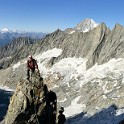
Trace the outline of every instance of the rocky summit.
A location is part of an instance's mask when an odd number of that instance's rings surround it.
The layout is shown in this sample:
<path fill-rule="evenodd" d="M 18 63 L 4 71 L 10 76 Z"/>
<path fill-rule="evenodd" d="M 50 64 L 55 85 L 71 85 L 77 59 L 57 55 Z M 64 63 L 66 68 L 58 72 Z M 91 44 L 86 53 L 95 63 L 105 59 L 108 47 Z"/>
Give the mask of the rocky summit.
<path fill-rule="evenodd" d="M 20 80 L 16 88 L 15 92 L 10 101 L 10 103 L 6 117 L 5 122 L 5 124 L 43 124 L 55 124 L 56 122 L 56 105 L 57 100 L 56 95 L 54 92 L 50 91 L 48 91 L 47 86 L 43 83 L 43 79 L 37 74 L 33 74 L 30 81 L 22 79 L 23 80 Z"/>

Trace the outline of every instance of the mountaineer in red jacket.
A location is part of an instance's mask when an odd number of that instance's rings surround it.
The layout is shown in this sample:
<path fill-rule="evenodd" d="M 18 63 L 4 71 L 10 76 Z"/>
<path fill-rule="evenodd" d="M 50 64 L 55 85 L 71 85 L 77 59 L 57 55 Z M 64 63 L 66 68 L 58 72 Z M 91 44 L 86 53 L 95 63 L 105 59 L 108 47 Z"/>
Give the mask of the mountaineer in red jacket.
<path fill-rule="evenodd" d="M 33 59 L 32 55 L 30 55 L 28 56 L 27 65 L 27 78 L 29 81 L 30 77 L 30 72 L 31 70 L 31 74 L 35 72 L 36 69 L 38 72 L 39 73 L 38 65 L 36 60 L 34 59 Z"/>

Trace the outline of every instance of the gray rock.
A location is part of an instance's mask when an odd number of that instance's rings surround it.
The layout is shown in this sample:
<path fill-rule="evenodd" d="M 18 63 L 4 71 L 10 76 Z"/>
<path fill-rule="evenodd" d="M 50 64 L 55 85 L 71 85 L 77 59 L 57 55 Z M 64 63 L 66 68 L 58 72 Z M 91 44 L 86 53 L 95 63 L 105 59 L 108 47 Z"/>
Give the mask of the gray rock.
<path fill-rule="evenodd" d="M 24 124 L 29 123 L 27 124 L 45 123 L 50 123 L 52 124 L 56 122 L 56 101 L 57 101 L 55 93 L 51 91 L 49 92 L 46 85 L 43 82 L 42 78 L 39 77 L 39 75 L 35 74 L 34 73 L 30 81 L 24 80 L 25 79 L 20 80 L 16 88 L 15 92 L 10 101 L 10 103 L 7 114 L 5 120 L 5 124 Z"/>

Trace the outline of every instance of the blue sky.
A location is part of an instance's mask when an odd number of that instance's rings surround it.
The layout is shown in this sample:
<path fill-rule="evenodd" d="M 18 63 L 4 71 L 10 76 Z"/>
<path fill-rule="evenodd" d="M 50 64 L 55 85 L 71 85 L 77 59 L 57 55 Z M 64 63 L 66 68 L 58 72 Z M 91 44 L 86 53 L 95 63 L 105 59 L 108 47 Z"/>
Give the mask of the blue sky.
<path fill-rule="evenodd" d="M 108 27 L 113 28 L 116 23 L 118 23 L 124 26 L 124 0 L 0 0 L 0 30 L 5 27 L 11 30 L 19 30 L 24 31 L 22 30 L 29 31 L 48 32 L 52 32 L 59 28 L 63 30 L 67 28 L 76 26 L 77 24 L 86 18 L 91 18 L 98 23 L 103 22 L 104 22 Z"/>

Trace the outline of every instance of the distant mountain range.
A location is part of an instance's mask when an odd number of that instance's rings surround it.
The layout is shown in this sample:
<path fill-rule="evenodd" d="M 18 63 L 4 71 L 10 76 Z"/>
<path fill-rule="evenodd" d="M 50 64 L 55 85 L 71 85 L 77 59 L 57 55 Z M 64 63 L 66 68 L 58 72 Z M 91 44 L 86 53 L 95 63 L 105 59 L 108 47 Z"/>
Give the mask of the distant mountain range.
<path fill-rule="evenodd" d="M 64 51 L 63 52 L 60 58 L 59 56 L 59 61 L 61 58 L 70 57 L 79 57 L 88 58 L 87 67 L 90 67 L 97 63 L 101 64 L 106 62 L 114 57 L 116 58 L 123 57 L 123 46 L 119 44 L 123 44 L 123 33 L 124 27 L 118 24 L 116 24 L 114 28 L 111 30 L 103 23 L 98 24 L 91 19 L 87 18 L 78 24 L 73 28 L 67 28 L 66 30 L 62 31 L 59 29 L 52 33 L 46 35 L 43 39 L 39 40 L 35 40 L 34 39 L 35 43 L 33 43 L 33 39 L 24 37 L 25 38 L 15 38 L 11 43 L 0 49 L 1 54 L 0 57 L 1 61 L 0 62 L 0 67 L 1 65 L 3 69 L 4 68 L 8 66 L 14 62 L 14 63 L 21 59 L 25 58 L 29 53 L 36 54 L 41 53 L 48 50 L 57 47 L 55 48 L 60 48 Z M 5 32 L 3 33 L 1 32 L 2 35 L 6 34 L 7 35 L 8 33 L 8 37 L 10 36 L 11 32 Z M 11 62 L 3 61 L 11 57 Z M 27 34 L 22 32 L 22 36 L 26 35 Z M 21 33 L 17 34 L 16 36 L 21 36 Z M 28 33 L 27 33 L 28 36 L 30 34 Z"/>
<path fill-rule="evenodd" d="M 13 31 L 8 30 L 10 29 L 4 28 L 1 30 L 0 31 L 0 47 L 5 45 L 11 42 L 14 38 L 23 37 L 28 37 L 32 39 L 40 39 L 46 36 L 47 33 L 37 32 L 32 32 L 18 31 L 19 30 Z M 80 32 L 87 32 L 98 26 L 98 24 L 93 20 L 89 18 L 87 18 L 75 26 L 74 28 L 68 28 L 64 31 L 67 32 L 69 34 L 71 34 L 77 31 Z"/>
<path fill-rule="evenodd" d="M 43 38 L 46 34 L 47 33 L 37 32 L 27 32 L 21 31 L 23 32 L 17 31 L 10 31 L 6 28 L 5 28 L 1 30 L 0 33 L 0 46 L 3 46 L 11 42 L 14 38 L 23 37 L 29 37 L 33 39 L 39 39 Z"/>
<path fill-rule="evenodd" d="M 117 124 L 124 119 L 124 66 L 124 27 L 119 24 L 115 24 L 114 28 L 111 30 L 107 27 L 105 23 L 97 23 L 90 19 L 86 19 L 73 28 L 69 28 L 63 31 L 59 29 L 47 35 L 43 38 L 34 42 L 32 38 L 22 37 L 16 38 L 10 43 L 0 48 L 0 84 L 14 89 L 19 81 L 19 80 L 26 79 L 26 67 L 27 57 L 30 53 L 37 61 L 41 76 L 44 78 L 44 82 L 48 85 L 48 88 L 56 93 L 57 97 L 57 106 L 63 106 L 65 111 L 64 112 L 68 120 L 66 124 L 83 124 Z M 32 101 L 27 97 L 25 97 L 25 93 L 31 93 L 29 89 L 20 84 L 20 86 L 18 84 L 16 91 L 19 91 L 14 95 L 19 97 L 17 98 L 25 98 L 20 100 L 21 104 L 13 105 L 15 99 L 14 96 L 9 108 L 17 111 L 8 111 L 8 115 L 7 119 L 13 119 L 11 112 L 15 115 L 17 114 L 20 120 L 25 121 L 22 115 L 25 114 L 22 112 L 28 109 L 23 109 L 28 101 Z M 25 90 L 21 92 L 20 87 L 25 87 Z M 123 109 L 122 114 L 118 111 Z M 9 122 L 4 124 L 13 124 L 8 121 Z M 16 108 L 21 107 L 18 109 Z"/>

